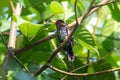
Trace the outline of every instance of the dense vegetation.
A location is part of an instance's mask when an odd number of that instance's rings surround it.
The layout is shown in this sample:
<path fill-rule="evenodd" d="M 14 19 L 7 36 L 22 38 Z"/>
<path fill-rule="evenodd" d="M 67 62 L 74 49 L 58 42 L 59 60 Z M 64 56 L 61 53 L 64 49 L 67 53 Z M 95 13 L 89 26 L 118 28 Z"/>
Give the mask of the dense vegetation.
<path fill-rule="evenodd" d="M 120 0 L 0 0 L 0 57 L 0 80 L 61 80 L 116 80 L 120 80 L 120 72 L 119 74 L 120 66 Z M 70 34 L 74 36 L 74 50 L 75 58 L 74 62 L 69 62 L 66 54 L 62 49 L 67 42 L 69 38 L 62 44 L 59 44 L 58 40 L 56 36 L 56 30 L 55 21 L 59 19 L 64 20 L 68 26 L 74 32 Z"/>

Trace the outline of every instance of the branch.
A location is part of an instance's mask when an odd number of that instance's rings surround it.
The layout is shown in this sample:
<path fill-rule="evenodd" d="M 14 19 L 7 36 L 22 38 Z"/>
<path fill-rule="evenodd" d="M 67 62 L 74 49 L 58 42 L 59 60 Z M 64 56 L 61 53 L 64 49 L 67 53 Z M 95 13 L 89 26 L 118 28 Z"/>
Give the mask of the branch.
<path fill-rule="evenodd" d="M 92 13 L 95 12 L 99 7 L 97 7 L 97 5 L 101 5 L 101 6 L 107 5 L 107 3 L 109 3 L 109 0 L 102 0 L 100 3 L 95 6 L 92 5 L 92 9 L 90 7 L 88 11 L 89 11 L 89 14 L 88 13 L 86 17 L 87 17 L 92 14 Z M 73 27 L 76 24 L 76 20 L 69 24 L 68 24 L 69 27 Z M 78 18 L 78 23 L 80 23 L 82 16 L 80 18 Z M 113 1 L 110 3 L 115 2 L 117 0 Z M 117 1 L 118 2 L 118 1 Z M 90 9 L 91 9 L 91 10 Z M 90 10 L 90 11 L 89 10 Z"/>
<path fill-rule="evenodd" d="M 24 69 L 28 74 L 28 71 L 23 64 L 14 54 L 15 45 L 16 41 L 16 36 L 17 28 L 16 30 L 17 26 L 16 28 L 16 22 L 14 22 L 11 18 L 10 31 L 10 36 L 9 37 L 8 48 L 5 42 L 5 38 L 4 40 L 2 33 L 0 33 L 1 38 L 3 43 L 8 51 L 7 53 L 8 53 L 5 58 L 3 62 L 2 67 L 3 68 L 2 71 L 3 74 L 2 75 L 3 80 L 6 76 L 7 72 L 9 69 L 8 67 L 10 63 L 11 63 L 13 59 L 17 62 L 18 62 L 19 65 L 23 68 L 24 68 Z M 22 9 L 22 8 L 21 4 L 17 3 L 16 8 L 16 10 L 12 2 L 11 0 L 10 3 L 10 4 L 13 11 L 16 15 L 20 16 Z"/>
<path fill-rule="evenodd" d="M 90 50 L 88 50 L 87 57 L 87 63 L 85 64 L 89 64 L 90 63 L 89 59 L 90 55 Z M 85 72 L 83 73 L 87 73 L 88 71 L 89 65 L 85 67 Z M 84 80 L 87 80 L 87 77 L 85 75 Z"/>
<path fill-rule="evenodd" d="M 12 1 L 10 1 L 11 8 L 13 12 L 16 12 L 16 10 Z"/>
<path fill-rule="evenodd" d="M 110 55 L 111 54 L 108 54 L 103 57 L 94 62 L 90 62 L 87 64 L 77 68 L 69 72 L 72 73 L 81 69 L 90 65 L 94 63 L 98 63 L 97 62 L 104 59 Z M 67 76 L 66 74 L 61 80 L 64 80 Z M 84 75 L 84 77 L 85 77 L 85 76 Z"/>
<path fill-rule="evenodd" d="M 115 71 L 119 71 L 120 69 L 120 68 L 116 68 L 102 71 L 93 73 L 77 73 L 67 72 L 59 69 L 49 64 L 47 64 L 48 67 L 53 70 L 66 75 L 73 76 L 84 76 L 82 77 L 88 76 L 92 76 L 101 75 L 107 73 L 114 72 Z"/>
<path fill-rule="evenodd" d="M 13 47 L 11 48 L 15 49 L 16 37 L 17 28 L 16 25 L 16 21 L 15 23 L 12 19 L 11 21 L 10 30 L 9 40 L 8 45 L 8 47 Z M 16 15 L 20 16 L 22 8 L 20 4 L 18 3 L 17 2 L 16 9 L 16 10 L 15 9 L 13 5 L 12 1 L 10 1 L 12 9 L 15 10 L 14 14 L 15 12 L 16 14 Z"/>
<path fill-rule="evenodd" d="M 32 44 L 30 44 L 30 45 L 20 49 L 14 51 L 16 52 L 14 54 L 16 55 L 20 53 L 30 49 L 40 44 L 53 38 L 58 34 L 55 34 L 57 33 L 53 34 L 47 37 L 43 38 L 36 42 Z"/>
<path fill-rule="evenodd" d="M 74 12 L 75 16 L 76 26 L 77 28 L 79 24 L 78 25 L 77 13 L 77 0 L 75 0 L 74 7 Z"/>
<path fill-rule="evenodd" d="M 24 71 L 29 72 L 25 67 L 21 61 L 14 55 L 14 51 L 13 50 L 15 49 L 10 49 L 13 47 L 8 48 L 6 44 L 5 40 L 2 34 L 3 33 L 0 33 L 0 35 L 2 41 L 5 47 L 8 51 L 9 54 L 8 53 L 7 57 L 8 59 L 8 54 L 9 55 L 20 64 L 20 66 L 21 66 L 26 70 Z M 0 32 L 1 32 L 1 30 L 0 28 Z M 3 63 L 4 63 L 4 62 L 3 61 Z"/>
<path fill-rule="evenodd" d="M 99 4 L 92 7 L 100 7 L 106 5 L 117 2 L 119 2 L 120 0 L 113 0 L 115 1 L 111 1 L 107 3 Z"/>

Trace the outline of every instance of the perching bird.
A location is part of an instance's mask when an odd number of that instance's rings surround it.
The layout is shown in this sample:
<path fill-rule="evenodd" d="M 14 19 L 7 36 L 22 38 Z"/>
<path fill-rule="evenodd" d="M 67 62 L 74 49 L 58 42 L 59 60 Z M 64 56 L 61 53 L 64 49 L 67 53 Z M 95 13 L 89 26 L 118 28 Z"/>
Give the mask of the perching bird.
<path fill-rule="evenodd" d="M 57 20 L 56 22 L 57 32 L 57 36 L 60 43 L 61 43 L 66 40 L 71 31 L 70 30 L 67 26 L 65 22 L 62 20 Z M 75 61 L 74 60 L 73 48 L 74 42 L 73 37 L 71 37 L 68 42 L 63 48 L 63 49 L 68 56 L 68 60 L 71 62 Z"/>

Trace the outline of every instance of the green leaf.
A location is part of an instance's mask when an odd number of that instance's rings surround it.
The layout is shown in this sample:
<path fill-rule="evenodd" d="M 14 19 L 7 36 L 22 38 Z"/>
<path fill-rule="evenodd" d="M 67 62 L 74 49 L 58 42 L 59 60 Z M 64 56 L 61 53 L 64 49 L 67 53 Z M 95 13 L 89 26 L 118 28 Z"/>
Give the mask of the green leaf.
<path fill-rule="evenodd" d="M 95 42 L 91 34 L 90 33 L 85 27 L 81 26 L 80 27 L 77 31 L 76 30 L 75 37 L 76 41 L 80 43 L 81 46 L 82 44 L 82 46 L 95 51 L 98 56 L 100 56 L 98 50 L 97 50 Z"/>
<path fill-rule="evenodd" d="M 19 59 L 24 63 L 32 62 L 41 64 L 45 63 L 48 58 L 50 57 L 50 53 L 52 52 L 51 45 L 53 45 L 49 42 L 44 42 L 46 43 L 43 43 L 34 47 L 30 49 L 25 51 L 22 53 L 18 55 Z M 40 35 L 40 37 L 41 37 L 41 36 Z M 31 40 L 31 42 L 32 42 L 32 41 Z M 30 45 L 30 42 L 29 43 Z M 24 43 L 23 42 L 23 44 L 24 44 Z M 28 46 L 29 46 L 29 45 L 28 44 Z"/>
<path fill-rule="evenodd" d="M 17 18 L 16 13 L 15 15 L 13 12 L 12 21 L 17 22 Z"/>
<path fill-rule="evenodd" d="M 62 69 L 66 70 L 67 68 L 67 66 L 64 61 L 61 61 L 63 60 L 57 57 L 55 57 L 52 62 L 51 64 L 58 68 L 64 70 Z"/>
<path fill-rule="evenodd" d="M 80 0 L 78 2 L 78 7 L 79 5 L 80 9 L 85 10 L 85 8 L 82 1 Z"/>
<path fill-rule="evenodd" d="M 112 52 L 114 48 L 114 41 L 109 39 L 110 38 L 106 38 L 102 43 L 103 46 L 105 50 L 109 51 L 107 52 Z M 111 34 L 110 37 L 113 37 L 114 35 L 115 34 Z"/>
<path fill-rule="evenodd" d="M 43 25 L 39 24 L 28 23 L 24 23 L 20 25 L 19 24 L 19 28 L 22 33 L 29 39 L 31 39 L 36 36 L 37 32 L 41 29 Z"/>
<path fill-rule="evenodd" d="M 6 48 L 4 44 L 3 45 L 2 41 L 0 41 L 0 50 L 1 48 L 0 53 L 0 64 L 2 64 L 3 59 L 4 61 L 5 54 L 4 53 L 6 52 Z"/>
<path fill-rule="evenodd" d="M 1 27 L 0 32 L 2 32 L 6 31 L 10 29 L 10 21 L 5 19 L 2 19 L 1 21 L 1 25 L 0 29 Z"/>
<path fill-rule="evenodd" d="M 76 40 L 80 42 L 81 45 L 90 49 L 93 49 L 96 45 L 94 40 L 92 36 L 87 29 L 81 26 L 80 27 L 75 34 L 75 36 Z"/>
<path fill-rule="evenodd" d="M 19 4 L 20 2 L 22 6 L 25 7 L 27 6 L 30 7 L 30 3 L 29 0 L 18 0 Z"/>
<path fill-rule="evenodd" d="M 116 20 L 120 22 L 120 15 L 117 14 L 120 14 L 120 10 L 119 6 L 115 3 L 108 5 L 109 9 L 110 8 L 112 15 L 112 17 Z"/>
<path fill-rule="evenodd" d="M 59 14 L 64 13 L 63 7 L 56 1 L 52 1 L 50 5 L 50 8 L 53 14 Z"/>
<path fill-rule="evenodd" d="M 48 54 L 49 50 L 48 53 L 46 49 L 46 53 L 43 49 L 43 51 L 41 50 L 42 51 L 38 50 L 34 51 L 36 50 L 34 50 L 30 52 L 32 53 L 30 55 L 29 53 L 27 54 L 31 56 L 29 57 L 28 61 L 31 62 L 44 64 L 47 59 L 49 58 L 50 54 Z M 27 57 L 27 56 L 26 55 L 26 57 Z"/>
<path fill-rule="evenodd" d="M 27 39 L 29 38 L 27 38 L 23 35 L 21 35 L 17 37 L 16 44 L 16 49 L 22 48 L 23 47 L 29 44 L 31 42 Z"/>
<path fill-rule="evenodd" d="M 31 23 L 29 21 L 25 20 L 22 18 L 14 14 L 13 15 L 13 20 L 17 23 L 17 27 L 18 26 L 24 23 Z"/>
<path fill-rule="evenodd" d="M 30 7 L 30 3 L 29 0 L 24 0 L 24 4 L 29 7 Z"/>
<path fill-rule="evenodd" d="M 98 62 L 93 64 L 93 65 L 95 72 L 97 72 L 107 70 L 112 68 L 111 65 L 104 60 L 102 60 L 98 61 Z M 101 75 L 97 76 L 97 80 L 112 80 L 110 79 L 115 80 L 115 77 L 113 72 L 112 72 L 110 73 L 109 73 L 105 75 Z"/>
<path fill-rule="evenodd" d="M 101 34 L 104 34 L 105 36 L 109 36 L 114 33 L 117 28 L 119 25 L 120 24 L 115 23 L 117 22 L 112 19 L 111 19 L 109 20 L 108 20 L 105 22 L 101 31 Z"/>

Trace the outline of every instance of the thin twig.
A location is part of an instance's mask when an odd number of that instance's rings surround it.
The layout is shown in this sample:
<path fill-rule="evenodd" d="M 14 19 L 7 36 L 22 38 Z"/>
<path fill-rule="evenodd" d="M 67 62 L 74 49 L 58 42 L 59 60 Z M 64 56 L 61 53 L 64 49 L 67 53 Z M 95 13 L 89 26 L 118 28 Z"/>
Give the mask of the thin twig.
<path fill-rule="evenodd" d="M 92 35 L 95 36 L 96 31 L 99 24 L 101 13 L 101 9 L 99 8 L 97 12 L 97 17 L 96 24 L 92 27 L 94 27 L 93 30 L 93 31 Z"/>
<path fill-rule="evenodd" d="M 87 76 L 92 76 L 101 75 L 107 73 L 114 72 L 115 71 L 119 71 L 120 69 L 120 68 L 118 68 L 110 69 L 98 72 L 92 73 L 77 73 L 67 72 L 59 69 L 55 67 L 50 64 L 47 64 L 47 66 L 51 69 L 60 73 L 65 74 L 71 76 L 84 76 L 82 77 Z"/>
<path fill-rule="evenodd" d="M 74 72 L 79 70 L 90 65 L 94 63 L 98 63 L 96 62 L 103 60 L 107 57 L 111 55 L 112 54 L 108 54 L 104 56 L 105 57 L 100 58 L 96 61 L 92 62 L 90 62 L 87 64 L 77 68 L 70 72 Z"/>
<path fill-rule="evenodd" d="M 87 57 L 87 63 L 85 64 L 89 64 L 90 63 L 89 59 L 90 55 L 90 50 L 88 50 Z M 89 65 L 85 67 L 85 72 L 83 73 L 87 73 L 88 71 Z M 84 80 L 87 80 L 87 76 L 86 77 L 85 75 Z"/>
<path fill-rule="evenodd" d="M 75 18 L 76 22 L 74 30 L 75 30 L 78 28 L 79 24 L 78 22 L 77 11 L 77 4 L 78 0 L 75 0 L 74 6 L 74 10 Z M 73 69 L 70 70 L 74 70 L 74 61 L 69 64 L 71 64 L 71 68 Z M 77 77 L 73 77 L 73 80 L 77 79 L 75 78 Z M 75 29 L 75 28 L 76 28 L 76 29 Z"/>
<path fill-rule="evenodd" d="M 77 0 L 75 0 L 74 7 L 74 11 L 76 23 L 76 27 L 78 27 L 79 24 L 78 23 L 77 12 Z"/>
<path fill-rule="evenodd" d="M 117 2 L 119 2 L 120 0 L 113 0 L 115 1 L 111 1 L 107 3 L 101 4 L 99 4 L 92 7 L 100 7 L 106 5 Z"/>
<path fill-rule="evenodd" d="M 87 16 L 91 15 L 94 11 L 96 11 L 99 7 L 92 6 L 92 9 Z M 109 0 L 103 0 L 98 4 L 97 5 L 105 4 L 102 6 L 106 5 L 107 2 L 108 4 Z"/>
<path fill-rule="evenodd" d="M 14 13 L 16 12 L 16 10 L 12 1 L 10 0 L 10 2 L 11 8 Z"/>

